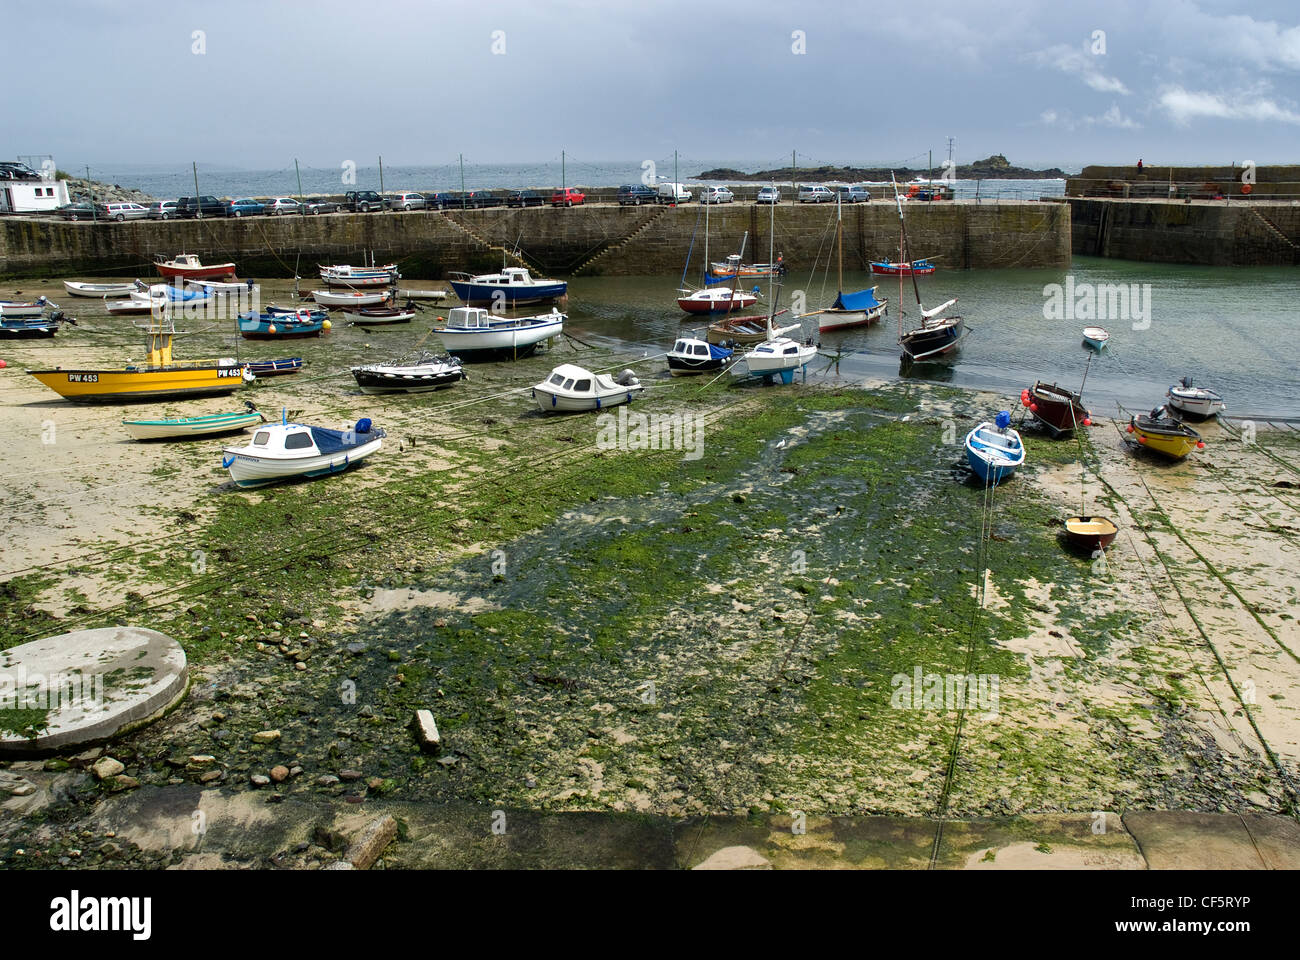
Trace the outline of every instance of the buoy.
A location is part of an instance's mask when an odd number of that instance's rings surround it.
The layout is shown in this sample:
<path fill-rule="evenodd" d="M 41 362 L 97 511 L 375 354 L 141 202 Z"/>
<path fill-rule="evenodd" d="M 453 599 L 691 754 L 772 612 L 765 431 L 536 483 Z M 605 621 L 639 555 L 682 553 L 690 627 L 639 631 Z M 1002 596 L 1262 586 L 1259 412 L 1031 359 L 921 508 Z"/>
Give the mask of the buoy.
<path fill-rule="evenodd" d="M 1022 405 L 1026 407 L 1030 406 L 1031 401 L 1027 395 L 1022 395 L 1021 399 Z"/>
<path fill-rule="evenodd" d="M 1037 404 L 1032 403 L 1029 405 L 1029 409 L 1032 413 L 1036 413 L 1038 409 Z"/>
<path fill-rule="evenodd" d="M 1134 432 L 1134 428 L 1132 424 L 1129 424 L 1126 429 L 1127 429 L 1127 432 L 1132 433 Z"/>
<path fill-rule="evenodd" d="M 1091 426 L 1092 422 L 1090 418 L 1086 418 L 1082 421 L 1084 426 Z"/>
<path fill-rule="evenodd" d="M 1141 444 L 1145 444 L 1147 442 L 1147 438 L 1144 436 L 1139 436 L 1137 441 Z"/>
<path fill-rule="evenodd" d="M 0 360 L 0 369 L 3 369 L 7 368 L 7 364 L 4 360 Z"/>
<path fill-rule="evenodd" d="M 277 329 L 274 323 L 270 323 L 268 327 L 268 333 L 273 334 L 277 333 Z"/>
<path fill-rule="evenodd" d="M 1198 450 L 1199 449 L 1204 449 L 1206 444 L 1202 441 L 1198 441 L 1196 445 Z"/>
<path fill-rule="evenodd" d="M 322 329 L 325 331 L 329 331 L 331 328 L 331 322 L 327 319 L 322 322 Z"/>

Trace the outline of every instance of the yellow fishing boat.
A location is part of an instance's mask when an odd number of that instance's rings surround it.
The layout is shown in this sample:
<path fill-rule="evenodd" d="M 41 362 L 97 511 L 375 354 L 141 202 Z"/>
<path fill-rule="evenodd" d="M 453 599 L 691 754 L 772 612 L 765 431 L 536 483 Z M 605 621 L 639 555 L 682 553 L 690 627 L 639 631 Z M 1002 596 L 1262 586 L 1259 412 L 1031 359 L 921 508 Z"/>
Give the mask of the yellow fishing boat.
<path fill-rule="evenodd" d="M 76 402 L 94 403 L 217 395 L 230 393 L 254 378 L 246 364 L 231 358 L 178 362 L 172 359 L 172 337 L 178 334 L 170 317 L 152 317 L 148 329 L 148 353 L 145 362 L 114 370 L 64 369 L 26 371 L 64 398 Z"/>
<path fill-rule="evenodd" d="M 1177 419 L 1168 415 L 1167 408 L 1160 406 L 1147 415 L 1133 416 L 1127 430 L 1133 434 L 1140 445 L 1175 460 L 1184 459 L 1194 450 L 1205 446 L 1198 432 Z"/>

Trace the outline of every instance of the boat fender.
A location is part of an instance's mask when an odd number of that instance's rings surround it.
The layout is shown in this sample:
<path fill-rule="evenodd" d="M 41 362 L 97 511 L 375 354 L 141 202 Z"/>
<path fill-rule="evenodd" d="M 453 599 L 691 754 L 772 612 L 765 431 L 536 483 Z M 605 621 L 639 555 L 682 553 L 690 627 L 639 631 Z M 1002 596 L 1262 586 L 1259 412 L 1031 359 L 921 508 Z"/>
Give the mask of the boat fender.
<path fill-rule="evenodd" d="M 1130 423 L 1126 428 L 1128 433 L 1132 433 L 1134 432 L 1134 428 L 1133 424 Z"/>
<path fill-rule="evenodd" d="M 1146 444 L 1148 439 L 1144 436 L 1139 436 L 1137 441 L 1141 444 Z"/>
<path fill-rule="evenodd" d="M 1092 426 L 1092 420 L 1089 418 L 1085 418 L 1082 422 L 1085 427 L 1089 427 Z"/>
<path fill-rule="evenodd" d="M 1204 449 L 1206 445 L 1203 441 L 1198 441 L 1196 445 L 1197 449 Z"/>
<path fill-rule="evenodd" d="M 599 410 L 602 408 L 601 400 L 598 396 L 596 399 L 596 409 Z"/>
<path fill-rule="evenodd" d="M 222 464 L 223 468 L 228 468 L 233 465 L 237 457 L 233 456 L 227 457 L 223 456 L 222 460 Z"/>
<path fill-rule="evenodd" d="M 552 394 L 552 406 L 555 407 L 557 402 L 557 396 L 554 394 Z M 597 402 L 597 406 L 599 409 L 599 399 Z"/>

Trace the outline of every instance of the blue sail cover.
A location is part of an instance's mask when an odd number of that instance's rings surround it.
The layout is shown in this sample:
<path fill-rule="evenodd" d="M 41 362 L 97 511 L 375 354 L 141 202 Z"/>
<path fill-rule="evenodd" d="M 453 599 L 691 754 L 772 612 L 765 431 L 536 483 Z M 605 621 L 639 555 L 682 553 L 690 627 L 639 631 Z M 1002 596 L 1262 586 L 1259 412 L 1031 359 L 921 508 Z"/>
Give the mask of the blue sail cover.
<path fill-rule="evenodd" d="M 734 354 L 732 349 L 710 344 L 709 347 L 710 358 L 714 360 L 724 359 Z"/>
<path fill-rule="evenodd" d="M 735 273 L 721 276 L 706 275 L 704 283 L 706 287 L 730 282 L 738 278 Z"/>
<path fill-rule="evenodd" d="M 881 305 L 875 297 L 874 288 L 851 293 L 839 292 L 833 305 L 832 309 L 851 311 L 868 311 Z"/>

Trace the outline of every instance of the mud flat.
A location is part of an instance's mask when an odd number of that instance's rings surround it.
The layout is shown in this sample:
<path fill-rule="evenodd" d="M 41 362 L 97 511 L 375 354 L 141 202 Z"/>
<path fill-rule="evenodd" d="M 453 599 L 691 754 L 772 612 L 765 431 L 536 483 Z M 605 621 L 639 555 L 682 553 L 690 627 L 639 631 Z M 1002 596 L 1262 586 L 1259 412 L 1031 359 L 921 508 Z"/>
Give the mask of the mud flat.
<path fill-rule="evenodd" d="M 476 863 L 578 863 L 580 846 L 548 846 L 549 824 L 603 823 L 607 864 L 628 862 L 623 838 L 666 830 L 647 863 L 694 866 L 727 847 L 750 847 L 777 864 L 820 863 L 814 852 L 780 855 L 764 837 L 798 815 L 814 825 L 800 844 L 841 844 L 856 865 L 1036 865 L 1057 842 L 1013 825 L 1155 809 L 1264 817 L 1293 811 L 1300 753 L 1300 645 L 1294 617 L 1300 565 L 1300 446 L 1290 433 L 1260 431 L 1252 444 L 1208 424 L 1206 449 L 1171 467 L 1128 449 L 1119 426 L 1100 420 L 1081 446 L 1025 432 L 1028 466 L 993 494 L 992 537 L 980 543 L 982 489 L 965 478 L 961 437 L 1011 399 L 910 382 L 841 383 L 831 372 L 802 386 L 757 388 L 668 378 L 659 359 L 564 341 L 548 357 L 475 367 L 457 389 L 418 397 L 362 397 L 345 370 L 372 337 L 342 330 L 332 343 L 307 342 L 308 371 L 246 391 L 264 409 L 327 425 L 369 415 L 390 434 L 382 452 L 343 476 L 251 492 L 232 490 L 220 465 L 221 440 L 141 446 L 119 434 L 120 408 L 72 408 L 20 373 L 38 348 L 12 353 L 0 380 L 0 430 L 10 445 L 0 496 L 23 531 L 4 542 L 1 645 L 70 630 L 128 622 L 166 632 L 187 649 L 191 696 L 165 719 L 106 748 L 142 788 L 117 790 L 92 776 L 90 754 L 6 768 L 37 788 L 2 804 L 0 858 L 6 866 L 59 864 L 75 842 L 83 865 L 318 865 L 334 856 L 325 823 L 401 808 L 414 836 L 483 835 Z M 695 460 L 678 450 L 601 449 L 596 417 L 541 417 L 527 388 L 563 360 L 606 371 L 631 365 L 651 387 L 634 412 L 697 415 L 703 443 Z M 1058 521 L 1078 509 L 1079 450 L 1090 465 L 1091 510 L 1114 517 L 1123 531 L 1102 564 L 1064 549 Z M 123 827 L 146 801 L 156 830 L 187 829 L 196 804 L 220 805 L 241 837 L 201 852 Z M 896 696 L 919 675 L 997 678 L 996 701 L 961 706 Z M 853 845 L 891 817 L 922 838 L 891 861 Z M 66 341 L 63 362 L 121 359 L 124 347 L 85 338 Z M 520 824 L 513 862 L 490 850 L 492 810 Z M 443 748 L 422 752 L 409 727 L 417 709 L 433 711 Z M 394 865 L 433 865 L 401 838 L 389 855 Z M 1096 853 L 1097 865 L 1140 866 L 1125 846 Z M 687 852 L 676 844 L 689 823 L 711 839 Z M 1009 823 L 993 842 L 964 822 Z M 235 407 L 230 399 L 186 405 L 187 413 Z M 44 420 L 57 423 L 55 442 L 41 442 Z"/>

